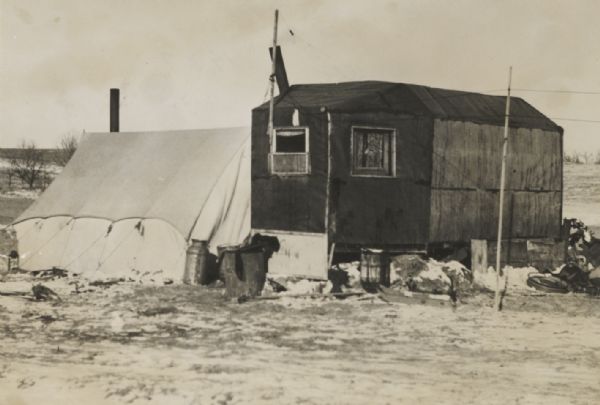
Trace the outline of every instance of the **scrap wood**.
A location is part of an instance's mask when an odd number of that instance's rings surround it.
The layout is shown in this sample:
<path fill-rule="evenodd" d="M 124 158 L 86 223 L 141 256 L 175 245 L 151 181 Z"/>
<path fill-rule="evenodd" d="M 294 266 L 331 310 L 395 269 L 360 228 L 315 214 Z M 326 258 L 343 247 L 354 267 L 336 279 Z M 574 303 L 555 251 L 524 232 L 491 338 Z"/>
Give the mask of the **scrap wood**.
<path fill-rule="evenodd" d="M 442 295 L 409 291 L 405 290 L 394 290 L 396 289 L 382 287 L 382 291 L 379 295 L 382 300 L 389 302 L 411 303 L 416 301 L 425 302 L 430 300 L 455 303 L 449 295 Z"/>
<path fill-rule="evenodd" d="M 327 294 L 317 293 L 289 294 L 282 294 L 266 296 L 261 296 L 251 297 L 243 295 L 237 298 L 238 303 L 243 303 L 252 300 L 262 301 L 263 300 L 275 300 L 281 298 L 287 297 L 292 298 L 344 298 L 352 296 L 361 296 L 368 293 L 362 291 L 353 292 L 331 293 Z"/>
<path fill-rule="evenodd" d="M 89 282 L 90 287 L 91 286 L 108 287 L 122 282 L 126 282 L 124 278 L 110 278 L 112 279 L 101 280 L 103 279 L 94 280 Z"/>
<path fill-rule="evenodd" d="M 0 296 L 29 296 L 31 295 L 30 291 L 4 291 L 6 292 L 0 291 Z"/>

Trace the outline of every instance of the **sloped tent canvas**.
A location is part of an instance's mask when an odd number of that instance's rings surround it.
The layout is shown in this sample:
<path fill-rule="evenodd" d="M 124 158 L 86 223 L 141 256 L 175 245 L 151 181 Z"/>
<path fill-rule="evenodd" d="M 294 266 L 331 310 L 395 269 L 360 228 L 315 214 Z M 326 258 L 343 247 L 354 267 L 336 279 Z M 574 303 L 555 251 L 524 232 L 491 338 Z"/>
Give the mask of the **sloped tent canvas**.
<path fill-rule="evenodd" d="M 121 277 L 182 280 L 188 243 L 193 239 L 208 241 L 210 252 L 215 253 L 218 245 L 242 243 L 250 232 L 250 130 L 246 128 L 112 134 L 89 134 L 83 139 L 79 148 L 65 169 L 37 201 L 14 222 L 19 244 L 20 266 L 26 270 L 39 270 L 57 267 L 92 278 Z"/>

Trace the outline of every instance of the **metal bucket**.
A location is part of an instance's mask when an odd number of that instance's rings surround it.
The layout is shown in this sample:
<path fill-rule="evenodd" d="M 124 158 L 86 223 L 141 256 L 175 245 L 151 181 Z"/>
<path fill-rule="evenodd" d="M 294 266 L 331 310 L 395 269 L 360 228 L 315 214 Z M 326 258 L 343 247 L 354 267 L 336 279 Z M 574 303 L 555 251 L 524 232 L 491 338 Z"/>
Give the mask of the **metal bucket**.
<path fill-rule="evenodd" d="M 361 249 L 360 271 L 361 283 L 369 285 L 379 285 L 390 286 L 390 262 L 388 254 L 384 251 L 367 249 Z"/>
<path fill-rule="evenodd" d="M 203 241 L 192 239 L 192 243 L 188 248 L 186 252 L 186 260 L 183 281 L 186 284 L 205 284 L 209 282 L 211 277 L 210 273 L 209 258 L 210 254 L 208 250 L 208 245 L 207 241 Z"/>

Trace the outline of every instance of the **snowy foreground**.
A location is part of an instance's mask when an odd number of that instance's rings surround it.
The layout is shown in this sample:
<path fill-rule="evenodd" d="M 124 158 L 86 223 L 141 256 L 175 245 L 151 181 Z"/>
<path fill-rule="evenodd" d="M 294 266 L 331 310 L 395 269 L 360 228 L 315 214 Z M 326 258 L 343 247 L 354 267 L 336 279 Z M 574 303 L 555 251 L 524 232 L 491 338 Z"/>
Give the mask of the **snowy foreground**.
<path fill-rule="evenodd" d="M 600 300 L 580 295 L 546 295 L 524 291 L 506 297 L 504 312 L 493 312 L 491 294 L 485 292 L 460 298 L 456 306 L 448 301 L 398 298 L 388 294 L 387 302 L 371 294 L 341 300 L 287 297 L 265 301 L 251 301 L 241 304 L 224 298 L 222 289 L 182 286 L 144 286 L 130 282 L 107 286 L 76 285 L 68 278 L 43 282 L 59 294 L 63 301 L 37 301 L 21 296 L 0 296 L 0 404 L 146 404 L 241 404 L 256 403 L 279 404 L 441 404 L 593 404 L 600 398 Z M 30 289 L 33 279 L 0 283 L 4 291 Z"/>

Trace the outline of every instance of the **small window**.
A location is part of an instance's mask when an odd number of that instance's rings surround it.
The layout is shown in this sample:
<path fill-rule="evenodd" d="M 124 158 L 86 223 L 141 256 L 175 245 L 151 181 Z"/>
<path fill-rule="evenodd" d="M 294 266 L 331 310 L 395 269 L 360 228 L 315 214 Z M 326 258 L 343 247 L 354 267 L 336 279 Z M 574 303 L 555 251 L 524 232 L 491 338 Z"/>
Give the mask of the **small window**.
<path fill-rule="evenodd" d="M 300 127 L 293 127 L 291 128 L 278 128 L 274 129 L 272 147 L 272 152 L 270 156 L 271 170 L 272 174 L 282 174 L 286 175 L 301 174 L 309 174 L 309 143 L 308 128 Z"/>
<path fill-rule="evenodd" d="M 353 163 L 352 170 L 352 175 L 379 176 L 395 176 L 395 129 L 361 127 L 352 127 L 352 159 Z"/>

